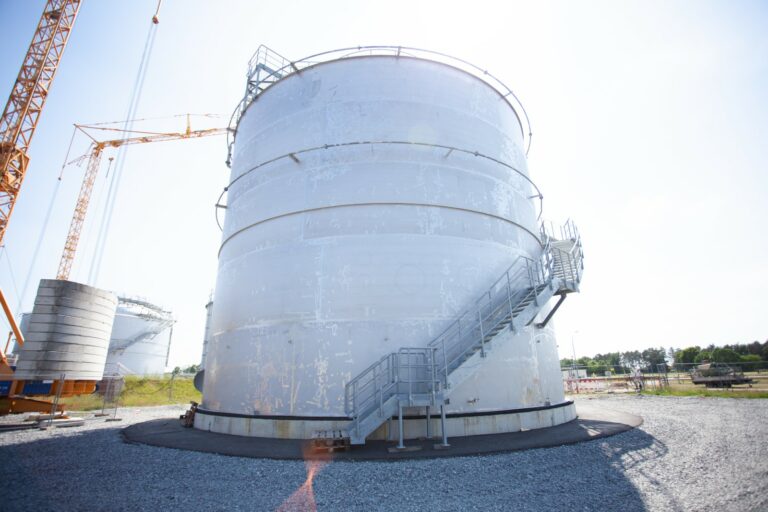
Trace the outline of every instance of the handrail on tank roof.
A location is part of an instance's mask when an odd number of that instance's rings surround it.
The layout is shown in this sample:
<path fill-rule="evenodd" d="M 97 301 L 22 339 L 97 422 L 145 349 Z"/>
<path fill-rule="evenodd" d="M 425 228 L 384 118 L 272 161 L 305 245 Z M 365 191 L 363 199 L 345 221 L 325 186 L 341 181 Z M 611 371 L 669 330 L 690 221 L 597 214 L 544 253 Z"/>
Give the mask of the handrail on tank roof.
<path fill-rule="evenodd" d="M 141 306 L 154 312 L 162 316 L 166 316 L 172 318 L 173 315 L 172 311 L 164 307 L 150 302 L 145 298 L 140 296 L 125 294 L 118 294 L 118 304 Z"/>
<path fill-rule="evenodd" d="M 228 148 L 227 165 L 231 164 L 232 150 L 238 125 L 241 117 L 250 104 L 268 87 L 286 77 L 316 64 L 364 55 L 390 55 L 419 58 L 449 65 L 473 75 L 495 89 L 514 111 L 520 123 L 525 147 L 525 155 L 529 152 L 532 136 L 531 124 L 526 110 L 514 92 L 499 79 L 487 71 L 465 60 L 440 52 L 407 46 L 375 45 L 348 47 L 317 53 L 295 61 L 291 61 L 264 45 L 260 45 L 248 63 L 247 84 L 246 93 L 233 112 L 227 134 L 227 144 Z M 257 81 L 252 80 L 262 70 L 267 71 L 266 76 L 258 77 Z"/>

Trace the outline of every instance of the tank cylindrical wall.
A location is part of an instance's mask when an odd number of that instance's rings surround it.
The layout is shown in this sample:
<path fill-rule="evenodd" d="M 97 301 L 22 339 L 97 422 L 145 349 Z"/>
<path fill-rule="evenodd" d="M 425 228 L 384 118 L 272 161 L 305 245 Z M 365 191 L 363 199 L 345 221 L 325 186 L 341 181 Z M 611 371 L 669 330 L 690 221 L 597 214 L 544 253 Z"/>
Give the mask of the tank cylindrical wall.
<path fill-rule="evenodd" d="M 536 208 L 527 174 L 520 123 L 516 114 L 497 91 L 479 79 L 451 66 L 420 59 L 376 56 L 350 58 L 316 65 L 284 78 L 261 94 L 242 116 L 238 129 L 212 318 L 202 407 L 207 410 L 238 414 L 344 417 L 344 385 L 383 355 L 405 346 L 424 346 L 462 312 L 520 255 L 536 258 L 540 253 Z M 453 389 L 449 412 L 504 410 L 564 401 L 558 369 L 553 375 L 537 372 L 540 357 L 558 361 L 553 338 L 530 333 L 518 336 L 483 374 L 461 383 L 461 389 Z M 512 369 L 525 369 L 526 385 L 514 391 L 498 392 L 499 382 L 516 384 Z M 295 156 L 265 163 L 289 152 Z M 541 384 L 551 378 L 558 386 Z"/>
<path fill-rule="evenodd" d="M 120 297 L 111 336 L 109 350 L 105 370 L 107 374 L 115 373 L 135 375 L 162 375 L 166 369 L 171 329 L 174 320 L 171 314 L 159 307 L 144 301 Z"/>
<path fill-rule="evenodd" d="M 25 343 L 18 351 L 19 359 L 14 377 L 26 380 L 59 379 L 63 373 L 68 380 L 98 380 L 102 378 L 117 301 L 117 297 L 113 293 L 70 281 L 45 279 L 40 281 L 32 313 L 25 319 L 24 335 Z"/>

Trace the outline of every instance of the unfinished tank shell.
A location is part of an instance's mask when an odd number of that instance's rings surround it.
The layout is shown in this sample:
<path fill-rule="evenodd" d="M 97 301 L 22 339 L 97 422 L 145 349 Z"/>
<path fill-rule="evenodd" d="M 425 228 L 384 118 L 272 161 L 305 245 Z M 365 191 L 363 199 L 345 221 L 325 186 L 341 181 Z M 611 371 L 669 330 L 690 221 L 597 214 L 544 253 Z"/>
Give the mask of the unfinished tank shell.
<path fill-rule="evenodd" d="M 63 373 L 67 380 L 100 380 L 103 375 L 109 341 L 116 310 L 117 298 L 113 293 L 93 287 L 69 281 L 42 279 L 40 283 L 32 312 L 25 320 L 24 338 L 26 343 L 18 350 L 19 358 L 14 378 L 20 380 L 60 379 Z"/>
<path fill-rule="evenodd" d="M 246 107 L 237 127 L 208 347 L 203 402 L 195 418 L 197 429 L 266 437 L 309 438 L 318 429 L 347 429 L 359 414 L 348 386 L 404 347 L 425 348 L 468 311 L 516 262 L 540 260 L 547 244 L 538 221 L 540 194 L 528 175 L 526 159 L 527 128 L 522 112 L 510 103 L 511 93 L 463 65 L 435 54 L 379 47 L 331 53 L 290 64 L 265 50 L 253 58 Z M 555 339 L 549 327 L 538 329 L 531 324 L 501 331 L 482 354 L 473 352 L 449 378 L 447 366 L 443 387 L 451 385 L 450 401 L 442 398 L 451 435 L 471 435 L 551 426 L 575 418 L 573 404 L 564 400 Z M 390 364 L 364 385 L 377 387 L 383 379 L 397 379 Z M 424 423 L 405 424 L 408 436 L 424 436 Z M 424 417 L 425 409 L 411 401 L 407 415 Z M 372 437 L 391 435 L 383 418 Z M 547 307 L 542 303 L 534 313 L 542 317 Z M 437 359 L 424 352 L 434 371 Z M 263 80 L 252 79 L 259 71 L 268 76 Z"/>

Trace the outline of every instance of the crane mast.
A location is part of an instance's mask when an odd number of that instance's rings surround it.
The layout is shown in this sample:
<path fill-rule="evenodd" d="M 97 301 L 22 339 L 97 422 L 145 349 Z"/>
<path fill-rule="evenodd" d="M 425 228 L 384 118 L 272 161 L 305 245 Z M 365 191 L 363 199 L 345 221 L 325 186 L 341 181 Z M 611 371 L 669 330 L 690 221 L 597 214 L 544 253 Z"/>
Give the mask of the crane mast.
<path fill-rule="evenodd" d="M 29 163 L 28 149 L 51 85 L 81 4 L 81 0 L 48 0 L 45 7 L 0 121 L 0 244 L 3 239 Z"/>
<path fill-rule="evenodd" d="M 188 123 L 185 132 L 161 133 L 156 133 L 134 137 L 103 141 L 93 141 L 88 157 L 88 162 L 61 258 L 57 275 L 57 279 L 68 281 L 90 200 L 91 195 L 100 164 L 104 149 L 109 147 L 116 148 L 125 145 L 137 144 L 212 136 L 226 133 L 227 128 L 218 128 L 199 130 L 191 130 Z M 75 125 L 82 130 L 83 126 Z"/>

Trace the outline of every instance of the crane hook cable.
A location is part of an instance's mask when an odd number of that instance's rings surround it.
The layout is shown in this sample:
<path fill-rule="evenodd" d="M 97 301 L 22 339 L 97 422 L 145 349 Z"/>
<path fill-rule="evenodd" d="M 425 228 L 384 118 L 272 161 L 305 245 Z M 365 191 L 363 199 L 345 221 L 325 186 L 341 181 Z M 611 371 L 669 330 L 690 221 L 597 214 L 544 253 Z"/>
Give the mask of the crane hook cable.
<path fill-rule="evenodd" d="M 122 146 L 118 152 L 117 163 L 111 178 L 105 208 L 103 212 L 97 238 L 94 257 L 91 263 L 88 275 L 88 284 L 95 285 L 99 274 L 111 223 L 117 193 L 121 179 L 125 161 L 126 146 Z M 133 120 L 136 116 L 142 93 L 147 71 L 153 50 L 157 27 L 157 23 L 153 20 L 150 26 L 145 43 L 140 64 L 134 84 L 131 100 L 123 129 L 124 134 L 130 132 L 133 126 Z"/>
<path fill-rule="evenodd" d="M 72 133 L 67 152 L 61 166 L 59 175 L 54 188 L 51 198 L 48 203 L 48 207 L 30 262 L 20 294 L 18 297 L 16 316 L 18 317 L 22 312 L 23 304 L 36 264 L 43 241 L 46 237 L 53 209 L 58 196 L 64 171 L 67 165 L 77 131 L 77 127 L 74 127 Z"/>

